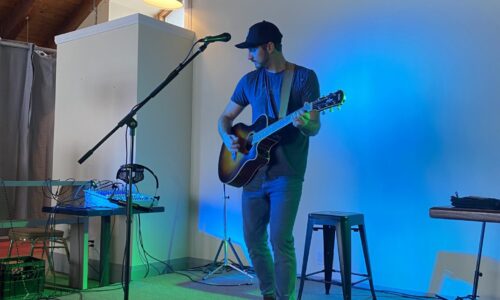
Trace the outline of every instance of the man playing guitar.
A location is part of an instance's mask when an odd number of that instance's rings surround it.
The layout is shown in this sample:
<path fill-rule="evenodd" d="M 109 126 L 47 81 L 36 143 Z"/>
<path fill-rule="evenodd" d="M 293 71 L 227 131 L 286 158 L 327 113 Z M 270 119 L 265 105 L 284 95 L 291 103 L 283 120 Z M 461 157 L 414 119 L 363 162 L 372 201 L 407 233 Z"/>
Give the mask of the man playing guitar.
<path fill-rule="evenodd" d="M 319 84 L 315 71 L 287 62 L 283 56 L 281 43 L 282 35 L 275 25 L 264 20 L 251 26 L 245 42 L 236 45 L 237 48 L 248 49 L 248 58 L 257 69 L 243 76 L 238 83 L 232 96 L 218 122 L 218 128 L 225 147 L 236 157 L 247 150 L 241 140 L 233 131 L 233 121 L 249 103 L 252 109 L 252 118 L 254 122 L 262 115 L 276 121 L 285 112 L 293 112 L 291 124 L 276 132 L 275 139 L 278 143 L 269 151 L 269 163 L 257 170 L 243 186 L 242 201 L 243 227 L 245 242 L 259 282 L 260 289 L 264 299 L 295 299 L 296 261 L 293 233 L 293 228 L 300 200 L 307 161 L 309 137 L 317 134 L 320 128 L 319 112 L 314 110 L 308 111 L 302 108 L 306 102 L 313 101 L 319 97 Z M 281 93 L 289 93 L 288 103 L 283 109 Z M 273 251 L 273 257 L 268 246 L 267 225 L 270 225 L 270 239 Z M 281 86 L 286 76 L 292 84 L 287 90 Z"/>

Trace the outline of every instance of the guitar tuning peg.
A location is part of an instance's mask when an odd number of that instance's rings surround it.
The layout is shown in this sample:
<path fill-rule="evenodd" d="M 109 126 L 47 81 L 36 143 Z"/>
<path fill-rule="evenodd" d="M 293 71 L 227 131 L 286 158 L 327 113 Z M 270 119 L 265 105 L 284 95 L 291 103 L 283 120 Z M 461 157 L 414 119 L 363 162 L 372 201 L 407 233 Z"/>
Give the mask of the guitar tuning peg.
<path fill-rule="evenodd" d="M 341 106 L 336 107 L 338 108 L 338 112 L 339 111 L 341 110 Z"/>
<path fill-rule="evenodd" d="M 333 112 L 333 107 L 331 107 L 330 109 L 329 107 L 329 112 Z"/>
<path fill-rule="evenodd" d="M 324 110 L 320 113 L 323 115 L 325 115 L 326 114 Z"/>

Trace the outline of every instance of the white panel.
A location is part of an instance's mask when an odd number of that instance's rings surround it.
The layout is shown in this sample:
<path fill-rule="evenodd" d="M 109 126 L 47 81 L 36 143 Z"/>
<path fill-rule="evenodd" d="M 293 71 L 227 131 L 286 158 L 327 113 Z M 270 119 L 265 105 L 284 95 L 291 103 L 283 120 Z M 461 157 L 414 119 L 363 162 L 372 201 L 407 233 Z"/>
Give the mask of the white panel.
<path fill-rule="evenodd" d="M 54 160 L 54 178 L 105 179 L 114 180 L 117 170 L 125 161 L 125 128 L 120 129 L 112 136 L 81 166 L 76 161 L 115 126 L 127 112 L 165 77 L 168 70 L 172 69 L 186 56 L 193 39 L 193 32 L 137 14 L 87 28 L 57 37 L 58 47 Z M 154 169 L 160 178 L 162 203 L 167 208 L 164 214 L 143 216 L 144 241 L 147 249 L 162 259 L 187 257 L 187 210 L 189 189 L 191 112 L 191 90 L 192 72 L 190 67 L 170 86 L 140 112 L 136 148 L 137 160 Z M 111 262 L 121 265 L 125 238 L 125 224 L 123 216 L 115 219 Z M 89 239 L 99 240 L 99 223 L 96 217 L 90 226 Z M 132 266 L 139 266 L 143 264 L 137 257 L 138 249 L 134 241 Z M 151 177 L 146 173 L 147 180 L 139 186 L 146 192 L 155 192 L 148 189 Z M 165 235 L 158 239 L 158 228 L 173 228 L 172 232 L 164 230 Z M 158 241 L 169 242 L 169 252 L 159 250 L 168 246 Z M 97 251 L 90 251 L 90 257 L 97 260 Z"/>
<path fill-rule="evenodd" d="M 160 179 L 160 204 L 166 208 L 166 213 L 144 217 L 142 221 L 143 236 L 146 249 L 157 258 L 163 260 L 169 260 L 188 256 L 188 228 L 189 220 L 188 215 L 190 176 L 191 133 L 192 65 L 188 65 L 181 73 L 154 98 L 147 103 L 138 114 L 137 162 L 147 166 L 153 170 Z M 145 99 L 179 64 L 187 55 L 194 39 L 194 34 L 184 29 L 176 28 L 186 34 L 172 34 L 173 30 L 163 30 L 175 26 L 158 21 L 140 25 L 139 36 L 138 95 L 138 101 Z M 145 191 L 153 192 L 154 183 L 151 176 L 146 174 L 147 181 L 142 185 Z M 134 261 L 140 264 L 140 258 L 134 255 Z"/>
<path fill-rule="evenodd" d="M 120 129 L 112 136 L 82 165 L 76 162 L 82 156 L 114 127 L 136 102 L 137 96 L 137 65 L 138 55 L 137 51 L 138 29 L 137 24 L 131 24 L 112 31 L 103 31 L 77 39 L 58 44 L 56 84 L 55 138 L 54 151 L 54 178 L 99 179 L 97 180 L 109 179 L 114 180 L 116 172 L 125 159 L 125 128 Z M 124 245 L 125 224 L 117 219 L 114 229 L 115 244 Z M 88 239 L 99 240 L 99 219 L 93 217 Z M 119 246 L 112 255 L 112 262 L 121 263 L 123 246 Z M 90 251 L 90 258 L 98 258 L 97 252 Z M 98 29 L 106 24 L 93 26 Z"/>

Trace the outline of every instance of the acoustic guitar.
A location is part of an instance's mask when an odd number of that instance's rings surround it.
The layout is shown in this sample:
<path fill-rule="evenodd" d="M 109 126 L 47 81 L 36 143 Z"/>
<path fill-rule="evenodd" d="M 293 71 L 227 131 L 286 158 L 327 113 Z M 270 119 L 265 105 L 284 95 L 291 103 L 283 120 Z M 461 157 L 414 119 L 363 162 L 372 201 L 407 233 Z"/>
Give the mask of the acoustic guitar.
<path fill-rule="evenodd" d="M 276 134 L 278 131 L 293 122 L 294 112 L 274 122 L 265 115 L 261 115 L 252 125 L 246 125 L 242 123 L 238 123 L 232 127 L 231 133 L 238 137 L 240 149 L 237 153 L 231 153 L 223 143 L 220 152 L 218 170 L 219 177 L 222 182 L 232 186 L 239 187 L 243 186 L 249 182 L 260 168 L 269 162 L 271 149 L 279 142 L 279 138 Z M 338 91 L 304 104 L 305 111 L 309 112 L 314 110 L 319 112 L 336 107 L 340 107 L 345 101 L 345 96 L 342 90 Z"/>

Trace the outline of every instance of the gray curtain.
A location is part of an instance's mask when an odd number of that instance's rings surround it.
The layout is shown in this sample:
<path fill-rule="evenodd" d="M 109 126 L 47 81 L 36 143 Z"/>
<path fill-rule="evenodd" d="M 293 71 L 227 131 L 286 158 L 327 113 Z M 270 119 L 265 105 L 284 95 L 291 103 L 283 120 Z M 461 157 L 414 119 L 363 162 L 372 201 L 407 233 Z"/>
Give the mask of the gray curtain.
<path fill-rule="evenodd" d="M 52 171 L 53 134 L 54 130 L 55 89 L 55 67 L 56 63 L 55 54 L 48 54 L 31 44 L 19 44 L 0 41 L 0 178 L 7 180 L 45 180 L 51 177 Z M 45 198 L 40 188 L 5 188 L 0 185 L 0 219 L 26 219 L 42 217 L 41 206 L 50 204 L 50 199 Z"/>

